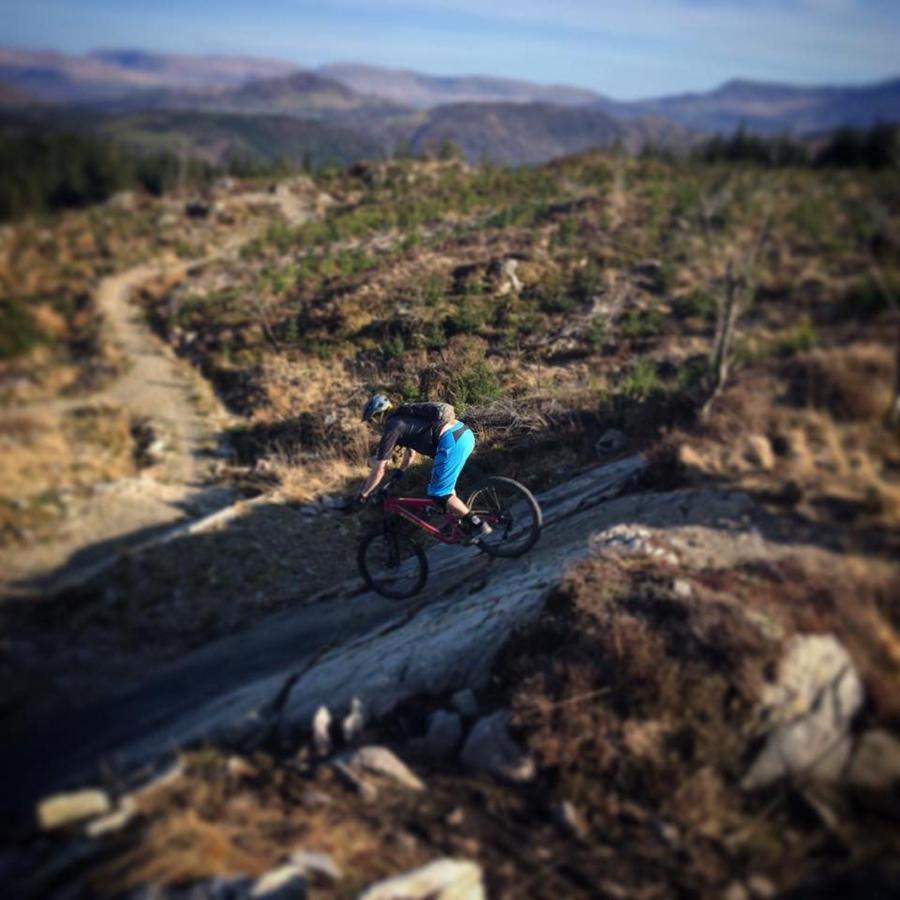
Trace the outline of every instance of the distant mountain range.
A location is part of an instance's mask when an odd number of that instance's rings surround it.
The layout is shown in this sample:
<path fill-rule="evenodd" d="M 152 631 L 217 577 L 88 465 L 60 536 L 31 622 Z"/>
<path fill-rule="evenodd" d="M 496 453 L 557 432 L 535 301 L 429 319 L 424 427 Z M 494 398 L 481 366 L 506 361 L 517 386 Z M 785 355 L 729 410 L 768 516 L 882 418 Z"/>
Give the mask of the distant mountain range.
<path fill-rule="evenodd" d="M 485 76 L 432 76 L 407 70 L 392 69 L 363 64 L 334 64 L 320 67 L 317 72 L 344 84 L 357 92 L 378 96 L 401 106 L 424 109 L 445 104 L 476 102 L 509 102 L 524 103 L 537 102 L 565 106 L 585 105 L 601 99 L 599 95 L 589 90 L 575 87 L 554 85 L 547 86 L 524 81 Z"/>
<path fill-rule="evenodd" d="M 137 144 L 159 144 L 162 134 L 210 158 L 223 159 L 238 153 L 265 159 L 308 151 L 317 138 L 325 142 L 332 157 L 342 161 L 362 153 L 389 154 L 402 143 L 420 151 L 454 140 L 471 160 L 483 157 L 510 164 L 537 162 L 559 155 L 616 143 L 633 150 L 650 141 L 658 145 L 683 146 L 704 133 L 731 132 L 741 125 L 760 134 L 817 135 L 842 125 L 867 126 L 879 121 L 900 121 L 900 78 L 862 87 L 805 87 L 735 80 L 711 91 L 628 102 L 614 100 L 586 89 L 483 76 L 438 77 L 410 71 L 355 64 L 335 64 L 308 71 L 284 61 L 225 56 L 194 56 L 131 50 L 99 50 L 82 57 L 53 52 L 0 49 L 0 107 L 12 112 L 33 109 L 43 122 L 101 122 L 104 130 L 125 135 Z M 136 122 L 154 122 L 155 136 Z M 81 109 L 79 116 L 71 116 L 73 105 Z M 267 134 L 269 143 L 256 139 Z"/>
<path fill-rule="evenodd" d="M 256 79 L 282 76 L 298 70 L 296 65 L 277 61 L 225 56 L 194 56 L 152 53 L 139 50 L 99 50 L 85 56 L 74 56 L 52 51 L 35 51 L 15 49 L 0 49 L 0 82 L 49 102 L 69 103 L 107 99 L 149 89 L 169 88 L 186 89 L 208 87 L 233 87 Z"/>
<path fill-rule="evenodd" d="M 710 92 L 690 93 L 628 103 L 620 103 L 603 99 L 594 101 L 590 106 L 618 116 L 629 118 L 651 115 L 673 120 L 695 130 L 710 133 L 729 133 L 743 125 L 749 131 L 767 134 L 787 133 L 800 136 L 819 133 L 843 126 L 867 127 L 879 121 L 900 122 L 900 77 L 872 85 L 857 87 L 799 87 L 776 83 L 733 80 Z"/>

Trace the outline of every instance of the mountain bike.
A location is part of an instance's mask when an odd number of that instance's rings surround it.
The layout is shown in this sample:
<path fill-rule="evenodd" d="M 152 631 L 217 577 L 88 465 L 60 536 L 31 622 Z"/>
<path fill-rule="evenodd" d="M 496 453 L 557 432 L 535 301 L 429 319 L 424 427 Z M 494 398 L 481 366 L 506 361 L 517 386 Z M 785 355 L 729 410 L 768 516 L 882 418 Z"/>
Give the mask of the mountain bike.
<path fill-rule="evenodd" d="M 360 541 L 357 556 L 359 570 L 367 585 L 379 594 L 392 599 L 407 599 L 422 590 L 428 578 L 428 561 L 424 550 L 414 537 L 401 527 L 401 521 L 408 522 L 439 542 L 450 545 L 472 544 L 473 540 L 460 518 L 451 511 L 442 511 L 433 498 L 392 496 L 398 480 L 396 476 L 375 494 L 376 500 L 381 504 L 382 522 L 378 528 L 364 535 Z M 518 557 L 530 550 L 539 539 L 542 526 L 542 513 L 536 499 L 526 487 L 512 479 L 500 476 L 489 476 L 473 491 L 466 502 L 468 507 L 492 527 L 491 535 L 474 540 L 474 546 L 493 557 Z"/>

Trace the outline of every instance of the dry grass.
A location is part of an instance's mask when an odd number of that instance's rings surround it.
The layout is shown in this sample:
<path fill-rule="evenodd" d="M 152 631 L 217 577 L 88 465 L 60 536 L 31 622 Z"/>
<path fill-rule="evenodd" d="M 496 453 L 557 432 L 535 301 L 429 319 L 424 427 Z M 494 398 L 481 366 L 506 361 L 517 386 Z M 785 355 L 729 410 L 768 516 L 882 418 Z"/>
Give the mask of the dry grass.
<path fill-rule="evenodd" d="M 876 421 L 886 418 L 893 402 L 894 354 L 890 346 L 871 343 L 857 342 L 846 346 L 818 350 L 800 357 L 787 367 L 787 377 L 791 385 L 794 402 L 800 406 L 812 406 L 825 411 L 838 421 Z"/>
<path fill-rule="evenodd" d="M 81 491 L 97 484 L 133 475 L 136 470 L 134 454 L 135 447 L 128 418 L 117 408 L 87 406 L 75 409 L 61 417 L 11 416 L 0 421 L 0 504 L 2 508 L 2 542 L 29 540 L 46 531 L 62 512 L 61 495 Z"/>
<path fill-rule="evenodd" d="M 143 823 L 116 847 L 111 859 L 89 874 L 89 882 L 99 897 L 115 896 L 142 886 L 175 887 L 216 876 L 243 874 L 256 876 L 287 860 L 293 850 L 300 848 L 328 853 L 348 877 L 334 890 L 314 895 L 352 897 L 367 883 L 427 861 L 415 838 L 390 824 L 392 814 L 409 803 L 404 792 L 385 784 L 377 806 L 367 807 L 328 770 L 301 771 L 296 767 L 277 766 L 265 755 L 247 759 L 226 756 L 211 748 L 188 755 L 186 774 L 169 787 L 140 803 Z"/>

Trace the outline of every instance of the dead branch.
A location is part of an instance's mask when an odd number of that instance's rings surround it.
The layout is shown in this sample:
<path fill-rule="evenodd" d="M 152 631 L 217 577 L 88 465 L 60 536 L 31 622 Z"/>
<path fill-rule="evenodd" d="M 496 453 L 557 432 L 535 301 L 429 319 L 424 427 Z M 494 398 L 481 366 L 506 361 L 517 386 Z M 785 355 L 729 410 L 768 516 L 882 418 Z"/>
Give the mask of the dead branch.
<path fill-rule="evenodd" d="M 771 216 L 771 205 L 764 210 L 763 220 L 754 237 L 737 259 L 733 256 L 727 260 L 724 282 L 724 292 L 717 295 L 717 311 L 716 329 L 710 361 L 711 378 L 708 396 L 700 411 L 701 420 L 707 418 L 715 400 L 721 392 L 729 374 L 733 357 L 734 338 L 740 317 L 753 300 L 758 279 L 757 261 L 768 238 Z M 708 251 L 712 249 L 712 220 L 713 208 L 707 197 L 701 197 L 701 218 Z M 731 196 L 723 190 L 718 196 L 719 203 Z"/>

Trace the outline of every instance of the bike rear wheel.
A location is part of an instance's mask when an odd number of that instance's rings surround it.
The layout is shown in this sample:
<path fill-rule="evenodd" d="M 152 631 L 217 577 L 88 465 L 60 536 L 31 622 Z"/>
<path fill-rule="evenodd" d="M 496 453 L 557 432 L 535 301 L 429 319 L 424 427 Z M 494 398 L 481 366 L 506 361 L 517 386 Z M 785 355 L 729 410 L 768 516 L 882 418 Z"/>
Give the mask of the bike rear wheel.
<path fill-rule="evenodd" d="M 490 476 L 468 498 L 467 504 L 472 512 L 489 523 L 493 530 L 491 534 L 479 540 L 478 546 L 490 555 L 500 557 L 518 557 L 530 550 L 539 539 L 542 526 L 542 514 L 536 499 L 525 486 L 512 479 L 500 476 Z"/>
<path fill-rule="evenodd" d="M 425 586 L 428 573 L 427 558 L 422 548 L 408 535 L 393 529 L 382 529 L 365 535 L 360 541 L 357 558 L 359 570 L 367 585 L 376 592 L 391 599 L 404 599 L 414 596 Z"/>

